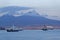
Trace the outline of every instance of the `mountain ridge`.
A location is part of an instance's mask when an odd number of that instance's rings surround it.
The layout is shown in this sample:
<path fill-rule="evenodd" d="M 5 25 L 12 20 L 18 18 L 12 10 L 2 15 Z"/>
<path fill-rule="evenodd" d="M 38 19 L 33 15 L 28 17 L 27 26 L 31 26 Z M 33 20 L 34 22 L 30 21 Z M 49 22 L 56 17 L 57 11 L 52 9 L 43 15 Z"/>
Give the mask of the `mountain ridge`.
<path fill-rule="evenodd" d="M 60 25 L 60 21 L 56 20 L 49 19 L 42 16 L 33 9 L 31 8 L 27 8 L 23 7 L 23 8 L 20 7 L 16 8 L 16 7 L 14 8 L 13 9 L 14 5 L 13 7 L 10 8 L 10 7 L 7 8 L 6 6 L 6 9 L 0 9 L 0 14 L 6 12 L 8 12 L 6 14 L 1 17 L 0 18 L 0 26 L 2 23 L 3 26 L 12 25 L 20 25 L 18 26 L 22 25 L 21 26 L 34 25 L 38 24 L 39 25 L 45 25 L 43 24 L 50 25 Z M 17 9 L 15 11 L 15 8 Z M 21 12 L 21 10 L 22 10 L 22 11 Z M 18 11 L 19 11 L 19 12 L 18 13 Z"/>

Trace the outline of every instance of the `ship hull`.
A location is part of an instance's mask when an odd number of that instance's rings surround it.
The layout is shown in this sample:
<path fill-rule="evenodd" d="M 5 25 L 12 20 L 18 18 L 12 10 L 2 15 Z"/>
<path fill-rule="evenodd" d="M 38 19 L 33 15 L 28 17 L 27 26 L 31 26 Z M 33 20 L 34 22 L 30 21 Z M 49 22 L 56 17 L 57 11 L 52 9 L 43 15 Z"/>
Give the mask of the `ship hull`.
<path fill-rule="evenodd" d="M 7 30 L 7 32 L 18 32 L 20 30 Z"/>
<path fill-rule="evenodd" d="M 42 29 L 43 31 L 47 31 L 49 29 Z"/>

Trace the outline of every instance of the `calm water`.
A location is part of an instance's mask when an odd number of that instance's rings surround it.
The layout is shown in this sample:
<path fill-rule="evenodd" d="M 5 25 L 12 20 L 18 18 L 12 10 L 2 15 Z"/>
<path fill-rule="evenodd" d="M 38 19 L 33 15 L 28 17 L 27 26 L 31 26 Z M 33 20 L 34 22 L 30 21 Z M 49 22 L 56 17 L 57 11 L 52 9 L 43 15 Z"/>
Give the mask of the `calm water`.
<path fill-rule="evenodd" d="M 47 31 L 37 30 L 23 30 L 25 31 L 16 32 L 12 32 L 0 31 L 0 40 L 60 40 L 60 30 L 51 30 Z"/>

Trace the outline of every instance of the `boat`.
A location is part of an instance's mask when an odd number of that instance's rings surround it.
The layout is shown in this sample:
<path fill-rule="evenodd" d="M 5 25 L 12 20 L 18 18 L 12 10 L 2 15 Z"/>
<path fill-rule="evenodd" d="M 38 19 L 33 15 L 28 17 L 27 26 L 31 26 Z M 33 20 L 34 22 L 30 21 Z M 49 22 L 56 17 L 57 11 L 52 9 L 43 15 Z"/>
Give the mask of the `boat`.
<path fill-rule="evenodd" d="M 7 30 L 7 32 L 18 32 L 20 30 L 16 30 L 10 29 L 11 30 Z"/>
<path fill-rule="evenodd" d="M 45 24 L 41 30 L 46 31 L 48 30 L 46 26 Z"/>
<path fill-rule="evenodd" d="M 45 31 L 49 30 L 53 30 L 53 27 L 51 26 L 47 26 L 45 24 L 41 30 Z"/>
<path fill-rule="evenodd" d="M 17 32 L 22 31 L 22 28 L 18 28 L 14 26 L 10 27 L 12 28 L 7 28 L 6 31 L 9 32 Z"/>

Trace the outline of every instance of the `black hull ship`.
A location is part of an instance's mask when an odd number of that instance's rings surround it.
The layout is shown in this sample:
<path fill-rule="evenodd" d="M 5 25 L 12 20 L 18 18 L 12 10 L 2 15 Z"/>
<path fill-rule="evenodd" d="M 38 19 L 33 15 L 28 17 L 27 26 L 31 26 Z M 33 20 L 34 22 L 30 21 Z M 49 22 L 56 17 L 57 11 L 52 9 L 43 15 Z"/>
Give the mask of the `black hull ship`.
<path fill-rule="evenodd" d="M 47 26 L 45 24 L 41 30 L 45 31 L 49 30 L 53 30 L 53 27 L 51 26 Z"/>
<path fill-rule="evenodd" d="M 44 31 L 47 31 L 49 29 L 43 29 L 45 28 L 41 29 Z"/>
<path fill-rule="evenodd" d="M 19 30 L 15 30 L 11 29 L 12 30 L 7 30 L 7 32 L 19 32 Z"/>
<path fill-rule="evenodd" d="M 9 32 L 17 32 L 22 31 L 22 28 L 17 28 L 14 26 L 10 28 L 7 28 L 6 31 Z"/>

